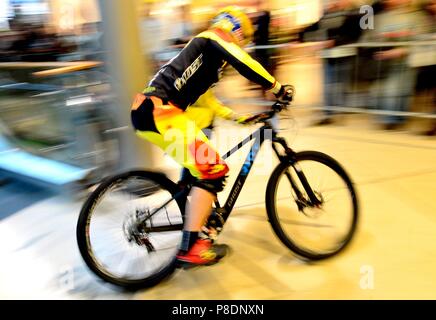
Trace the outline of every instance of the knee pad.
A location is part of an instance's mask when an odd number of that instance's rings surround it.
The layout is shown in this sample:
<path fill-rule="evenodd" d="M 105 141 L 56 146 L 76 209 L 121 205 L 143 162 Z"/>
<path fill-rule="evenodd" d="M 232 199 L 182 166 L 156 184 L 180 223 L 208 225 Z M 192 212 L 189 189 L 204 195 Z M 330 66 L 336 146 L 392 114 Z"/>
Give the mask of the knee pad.
<path fill-rule="evenodd" d="M 153 116 L 153 112 L 154 106 L 152 100 L 146 98 L 141 104 L 138 108 L 131 110 L 131 121 L 133 126 L 136 130 L 143 131 L 150 131 L 154 132 L 159 133 L 156 127 Z"/>
<path fill-rule="evenodd" d="M 183 184 L 194 184 L 194 182 L 198 179 L 196 178 L 195 178 L 187 168 L 183 168 L 180 175 L 179 182 Z"/>
<path fill-rule="evenodd" d="M 213 194 L 216 194 L 220 192 L 224 189 L 226 182 L 227 176 L 225 176 L 215 179 L 201 179 L 194 182 L 194 186 L 205 190 Z"/>

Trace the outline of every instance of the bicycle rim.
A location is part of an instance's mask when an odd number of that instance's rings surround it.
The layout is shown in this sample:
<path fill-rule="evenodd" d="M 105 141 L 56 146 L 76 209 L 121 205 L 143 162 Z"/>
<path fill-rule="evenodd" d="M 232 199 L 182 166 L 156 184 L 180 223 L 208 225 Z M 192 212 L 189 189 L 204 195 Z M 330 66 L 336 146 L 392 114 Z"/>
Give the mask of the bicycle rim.
<path fill-rule="evenodd" d="M 137 281 L 144 281 L 158 275 L 173 262 L 182 236 L 183 218 L 182 210 L 174 198 L 174 194 L 158 182 L 143 175 L 130 175 L 121 179 L 117 179 L 96 191 L 94 198 L 88 205 L 85 233 L 87 254 L 94 270 L 98 270 L 98 274 L 107 280 L 118 284 L 131 283 Z M 171 201 L 163 207 L 161 206 L 169 201 Z M 156 212 L 157 208 L 162 208 Z"/>
<path fill-rule="evenodd" d="M 339 165 L 332 159 L 320 153 L 309 152 L 300 154 L 297 164 L 302 170 L 315 194 L 322 202 L 319 207 L 308 206 L 300 203 L 299 208 L 296 194 L 285 174 L 289 172 L 306 200 L 308 197 L 297 175 L 294 167 L 287 165 L 280 166 L 276 172 L 274 194 L 273 214 L 276 232 L 284 243 L 295 252 L 300 255 L 313 260 L 327 258 L 339 252 L 348 244 L 355 230 L 357 219 L 357 201 L 351 181 Z"/>

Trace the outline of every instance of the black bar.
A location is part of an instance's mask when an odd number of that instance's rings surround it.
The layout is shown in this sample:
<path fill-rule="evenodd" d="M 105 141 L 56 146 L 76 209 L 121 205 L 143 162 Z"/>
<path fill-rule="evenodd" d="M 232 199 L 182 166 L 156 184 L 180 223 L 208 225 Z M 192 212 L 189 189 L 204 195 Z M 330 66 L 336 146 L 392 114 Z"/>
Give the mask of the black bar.
<path fill-rule="evenodd" d="M 263 133 L 266 128 L 267 127 L 263 126 L 251 134 L 246 138 L 240 142 L 234 147 L 224 155 L 222 156 L 223 160 L 227 159 L 229 157 L 244 146 L 246 144 L 252 140 L 259 134 Z"/>
<path fill-rule="evenodd" d="M 148 233 L 149 232 L 164 232 L 175 231 L 179 231 L 183 229 L 183 224 L 174 224 L 170 225 L 154 226 L 146 227 L 145 226 L 144 231 Z"/>
<path fill-rule="evenodd" d="M 145 314 L 146 318 L 161 319 L 221 319 L 225 320 L 234 319 L 245 319 L 249 320 L 266 319 L 289 319 L 293 316 L 301 314 L 306 316 L 310 312 L 311 317 L 318 316 L 322 318 L 336 317 L 340 314 L 352 315 L 354 310 L 358 310 L 360 317 L 372 319 L 375 314 L 389 318 L 403 317 L 408 318 L 424 318 L 434 311 L 436 305 L 435 301 L 406 301 L 394 301 L 382 300 L 376 301 L 354 300 L 297 300 L 300 296 L 298 291 L 294 291 L 295 299 L 291 300 L 168 300 L 152 300 L 136 301 L 118 300 L 70 301 L 66 300 L 46 301 L 0 301 L 1 310 L 7 314 L 13 314 L 18 318 L 41 316 L 47 319 L 57 319 L 66 312 L 73 318 L 83 318 L 85 314 L 88 318 L 103 319 L 107 318 L 116 319 L 123 319 L 132 314 Z"/>
<path fill-rule="evenodd" d="M 255 140 L 240 171 L 238 177 L 235 182 L 232 188 L 228 198 L 224 206 L 224 209 L 222 213 L 222 216 L 225 222 L 227 220 L 233 208 L 247 178 L 256 157 L 265 139 L 264 134 L 266 127 L 264 126 L 258 130 L 250 136 L 252 139 L 255 138 Z"/>

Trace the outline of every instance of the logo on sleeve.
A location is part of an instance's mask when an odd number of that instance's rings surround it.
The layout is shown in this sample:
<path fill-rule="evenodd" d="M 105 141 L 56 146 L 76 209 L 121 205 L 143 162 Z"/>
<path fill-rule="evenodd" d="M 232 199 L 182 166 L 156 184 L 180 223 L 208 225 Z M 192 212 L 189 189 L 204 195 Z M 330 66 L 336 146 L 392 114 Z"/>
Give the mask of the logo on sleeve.
<path fill-rule="evenodd" d="M 200 54 L 196 59 L 184 72 L 181 77 L 175 80 L 174 84 L 175 88 L 179 91 L 185 86 L 187 82 L 195 73 L 200 67 L 201 66 L 203 62 L 202 58 L 204 54 Z"/>

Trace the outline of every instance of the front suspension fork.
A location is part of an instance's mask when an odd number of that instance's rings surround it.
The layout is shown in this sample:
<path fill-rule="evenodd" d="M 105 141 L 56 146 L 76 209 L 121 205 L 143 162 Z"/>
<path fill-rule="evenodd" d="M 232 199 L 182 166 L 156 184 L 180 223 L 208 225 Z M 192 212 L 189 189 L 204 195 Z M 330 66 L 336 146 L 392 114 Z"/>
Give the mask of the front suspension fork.
<path fill-rule="evenodd" d="M 303 194 L 300 190 L 297 184 L 291 175 L 288 169 L 284 172 L 289 181 L 296 195 L 297 199 L 296 198 L 298 209 L 301 210 L 308 206 L 317 206 L 321 204 L 321 202 L 316 195 L 309 183 L 300 166 L 296 160 L 296 153 L 292 149 L 288 147 L 286 142 L 284 138 L 278 137 L 274 137 L 272 146 L 274 151 L 281 162 L 290 162 L 296 173 L 309 199 L 309 202 L 305 198 Z M 277 143 L 281 145 L 285 151 L 285 155 L 281 154 L 274 143 Z"/>

